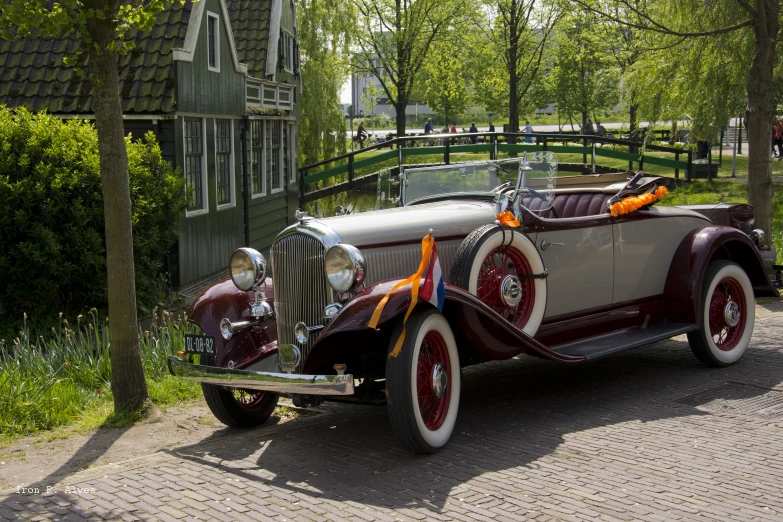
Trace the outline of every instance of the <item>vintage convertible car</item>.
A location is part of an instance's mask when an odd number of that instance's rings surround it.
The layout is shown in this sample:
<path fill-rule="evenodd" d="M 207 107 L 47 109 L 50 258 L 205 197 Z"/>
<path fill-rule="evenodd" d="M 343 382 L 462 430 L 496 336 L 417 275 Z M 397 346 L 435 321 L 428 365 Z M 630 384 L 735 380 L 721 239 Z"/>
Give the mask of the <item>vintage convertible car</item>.
<path fill-rule="evenodd" d="M 193 303 L 189 317 L 205 334 L 187 336 L 186 350 L 168 360 L 171 374 L 202 382 L 206 401 L 217 419 L 234 428 L 260 425 L 271 415 L 280 395 L 293 397 L 296 404 L 314 404 L 326 399 L 386 403 L 392 428 L 403 446 L 416 453 L 433 453 L 448 443 L 459 406 L 461 367 L 526 353 L 564 363 L 583 363 L 685 333 L 694 355 L 708 366 L 726 366 L 739 361 L 748 346 L 754 326 L 754 297 L 780 295 L 756 246 L 764 233 L 753 229 L 753 207 L 741 204 L 689 208 L 653 206 L 664 180 L 641 173 L 557 177 L 556 159 L 550 152 L 527 160 L 495 161 L 406 170 L 400 177 L 401 200 L 396 208 L 325 218 L 296 213 L 298 222 L 281 232 L 270 249 L 271 277 L 266 277 L 267 259 L 249 247 L 237 250 L 230 258 L 231 278 L 208 289 Z M 421 300 L 404 322 L 412 300 L 411 284 L 393 290 L 398 282 L 415 274 L 422 258 L 422 239 L 432 231 L 445 284 L 442 309 Z M 383 299 L 385 305 L 373 328 L 369 323 Z M 393 349 L 404 329 L 402 348 Z"/>

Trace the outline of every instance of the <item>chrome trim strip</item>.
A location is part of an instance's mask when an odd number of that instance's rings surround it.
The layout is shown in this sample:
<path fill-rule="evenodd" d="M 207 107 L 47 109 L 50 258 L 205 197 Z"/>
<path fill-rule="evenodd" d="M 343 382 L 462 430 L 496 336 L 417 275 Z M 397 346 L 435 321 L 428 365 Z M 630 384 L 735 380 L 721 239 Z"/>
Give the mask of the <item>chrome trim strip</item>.
<path fill-rule="evenodd" d="M 354 391 L 353 374 L 337 375 L 308 375 L 261 372 L 197 365 L 183 361 L 175 356 L 170 356 L 168 360 L 169 370 L 172 375 L 189 380 L 233 388 L 249 389 L 287 394 L 341 396 L 352 395 Z"/>

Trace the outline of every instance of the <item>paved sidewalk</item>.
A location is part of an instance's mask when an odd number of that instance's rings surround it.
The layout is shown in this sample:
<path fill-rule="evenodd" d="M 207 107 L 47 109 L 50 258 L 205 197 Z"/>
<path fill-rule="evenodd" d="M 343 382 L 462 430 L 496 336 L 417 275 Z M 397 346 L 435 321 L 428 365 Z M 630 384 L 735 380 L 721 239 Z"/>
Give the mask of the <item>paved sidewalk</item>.
<path fill-rule="evenodd" d="M 728 369 L 709 369 L 696 362 L 682 337 L 588 365 L 573 367 L 530 357 L 465 369 L 461 412 L 453 439 L 443 451 L 430 457 L 412 456 L 398 447 L 383 408 L 338 406 L 329 413 L 246 432 L 239 432 L 130 461 L 81 472 L 58 484 L 36 483 L 41 493 L 14 493 L 1 502 L 0 517 L 15 518 L 186 520 L 495 520 L 782 520 L 783 512 L 783 305 L 779 302 L 757 305 L 757 321 L 751 348 L 740 363 Z M 53 486 L 56 493 L 46 493 L 46 486 Z"/>

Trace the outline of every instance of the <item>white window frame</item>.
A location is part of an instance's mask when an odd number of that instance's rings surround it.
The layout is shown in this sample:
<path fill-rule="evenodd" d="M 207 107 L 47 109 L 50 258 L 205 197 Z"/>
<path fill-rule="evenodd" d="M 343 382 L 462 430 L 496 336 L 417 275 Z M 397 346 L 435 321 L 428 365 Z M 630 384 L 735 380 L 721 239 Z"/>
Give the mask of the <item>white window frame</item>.
<path fill-rule="evenodd" d="M 281 28 L 281 36 L 283 44 L 282 46 L 284 55 L 283 66 L 284 70 L 289 73 L 293 73 L 294 67 L 294 37 L 292 33 L 285 29 Z"/>
<path fill-rule="evenodd" d="M 291 166 L 291 178 L 290 182 L 293 183 L 297 182 L 298 178 L 298 173 L 296 168 L 297 146 L 297 127 L 295 123 L 288 122 L 289 128 L 288 134 L 289 144 L 288 150 L 291 156 L 289 159 Z"/>
<path fill-rule="evenodd" d="M 250 120 L 250 131 L 248 134 L 248 170 L 250 173 L 250 186 L 248 187 L 251 199 L 255 199 L 263 197 L 267 195 L 266 171 L 265 162 L 265 120 L 256 119 L 258 120 Z M 253 132 L 253 123 L 260 123 L 259 127 L 261 131 L 260 142 L 261 144 L 258 163 L 261 174 L 260 178 L 261 182 L 261 191 L 253 193 L 253 177 L 254 173 L 252 168 L 253 140 L 252 142 Z"/>
<path fill-rule="evenodd" d="M 286 181 L 284 178 L 283 165 L 282 161 L 284 160 L 283 156 L 282 135 L 282 120 L 266 120 L 270 125 L 269 148 L 270 150 L 267 150 L 267 140 L 264 141 L 264 159 L 266 159 L 266 155 L 271 153 L 271 149 L 273 148 L 273 141 L 274 131 L 273 126 L 277 126 L 279 131 L 280 141 L 278 148 L 278 160 L 277 165 L 279 172 L 279 186 L 274 186 L 272 172 L 267 173 L 269 177 L 270 185 L 270 194 L 279 193 L 283 191 L 286 185 Z M 264 125 L 265 131 L 265 139 L 266 137 L 266 130 L 267 124 Z M 264 168 L 266 168 L 266 160 L 264 163 Z"/>
<path fill-rule="evenodd" d="M 220 73 L 220 17 L 218 14 L 207 11 L 207 60 L 208 70 L 214 72 Z M 209 31 L 209 27 L 212 19 L 215 19 L 215 31 L 214 35 L 215 57 L 215 66 L 212 66 L 209 62 L 209 48 L 210 44 Z"/>
<path fill-rule="evenodd" d="M 202 208 L 193 210 L 186 210 L 185 215 L 186 218 L 193 217 L 201 215 L 208 214 L 209 210 L 208 184 L 207 167 L 207 163 L 206 159 L 207 153 L 206 126 L 206 118 L 194 118 L 182 117 L 183 147 L 183 171 L 187 179 L 185 159 L 187 154 L 186 120 L 191 119 L 201 119 L 202 149 L 201 160 L 202 188 L 203 192 L 202 197 Z M 187 183 L 185 189 L 187 195 Z"/>
<path fill-rule="evenodd" d="M 215 118 L 213 121 L 214 123 L 215 179 L 215 187 L 216 201 L 217 203 L 219 194 L 218 187 L 217 159 L 218 155 L 217 138 L 217 127 L 218 121 L 229 123 L 230 131 L 229 175 L 230 179 L 229 185 L 230 203 L 217 204 L 217 211 L 235 207 L 236 203 L 235 178 L 235 156 L 234 133 L 234 120 L 228 119 Z"/>

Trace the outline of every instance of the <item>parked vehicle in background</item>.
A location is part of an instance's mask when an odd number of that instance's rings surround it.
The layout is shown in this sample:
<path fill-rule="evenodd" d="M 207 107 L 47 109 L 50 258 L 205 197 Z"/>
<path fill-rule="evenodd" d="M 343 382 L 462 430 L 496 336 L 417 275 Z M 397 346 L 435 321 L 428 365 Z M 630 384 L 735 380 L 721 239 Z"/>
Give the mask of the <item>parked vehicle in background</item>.
<path fill-rule="evenodd" d="M 230 258 L 232 278 L 209 288 L 192 306 L 189 318 L 205 331 L 188 352 L 168 360 L 172 374 L 202 382 L 206 401 L 217 418 L 230 426 L 245 427 L 263 424 L 282 393 L 300 404 L 313 404 L 329 398 L 386 404 L 392 428 L 403 446 L 416 453 L 434 453 L 448 442 L 454 427 L 460 400 L 460 368 L 492 360 L 503 360 L 525 353 L 568 364 L 581 364 L 685 333 L 695 357 L 709 366 L 726 366 L 737 362 L 748 348 L 754 324 L 754 297 L 779 295 L 756 249 L 762 231 L 752 230 L 753 210 L 747 205 L 726 205 L 711 209 L 654 206 L 665 191 L 662 178 L 636 173 L 559 177 L 554 153 L 537 153 L 533 158 L 409 169 L 401 175 L 401 207 L 318 219 L 303 214 L 273 242 L 269 261 L 251 249 L 238 249 Z M 438 286 L 440 272 L 447 283 Z M 707 215 L 726 224 L 717 226 Z"/>

